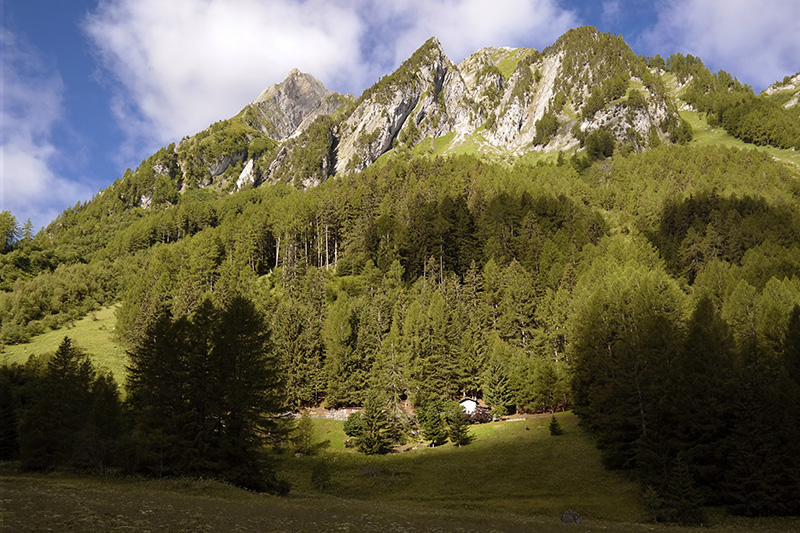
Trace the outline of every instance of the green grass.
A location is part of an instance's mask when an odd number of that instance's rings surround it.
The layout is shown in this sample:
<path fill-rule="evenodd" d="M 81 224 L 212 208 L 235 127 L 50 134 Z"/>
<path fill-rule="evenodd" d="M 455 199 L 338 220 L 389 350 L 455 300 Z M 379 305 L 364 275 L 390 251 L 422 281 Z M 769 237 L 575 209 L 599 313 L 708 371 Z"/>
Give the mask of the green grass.
<path fill-rule="evenodd" d="M 532 164 L 540 162 L 551 164 L 555 164 L 558 159 L 558 151 L 548 152 L 544 152 L 533 150 L 526 153 L 515 160 L 520 163 Z M 571 154 L 565 151 L 564 155 L 565 161 Z"/>
<path fill-rule="evenodd" d="M 69 336 L 77 345 L 88 353 L 96 369 L 103 372 L 110 371 L 118 382 L 122 383 L 125 378 L 125 367 L 127 360 L 124 350 L 116 339 L 114 333 L 116 322 L 115 313 L 117 306 L 111 306 L 91 313 L 85 317 L 65 327 L 36 336 L 28 343 L 10 346 L 5 346 L 0 354 L 0 364 L 25 363 L 31 354 L 42 355 L 54 353 L 65 336 Z"/>
<path fill-rule="evenodd" d="M 621 474 L 607 471 L 601 465 L 598 451 L 577 425 L 577 418 L 570 414 L 560 416 L 566 435 L 554 438 L 548 433 L 549 418 L 534 418 L 527 421 L 499 422 L 471 427 L 475 442 L 459 448 L 450 444 L 437 448 L 421 447 L 407 452 L 380 456 L 366 456 L 339 446 L 334 442 L 322 456 L 293 459 L 284 464 L 282 473 L 291 483 L 296 494 L 307 496 L 317 494 L 311 483 L 311 473 L 316 463 L 328 462 L 332 477 L 329 493 L 353 499 L 453 510 L 473 509 L 489 514 L 559 516 L 567 509 L 574 509 L 590 520 L 634 522 L 644 519 L 638 485 Z M 343 424 L 325 420 L 320 425 L 326 436 L 334 432 L 333 424 Z"/>
<path fill-rule="evenodd" d="M 743 149 L 754 149 L 767 153 L 777 159 L 797 165 L 800 165 L 800 152 L 781 149 L 770 146 L 759 146 L 744 142 L 728 134 L 724 128 L 720 127 L 712 128 L 708 123 L 704 115 L 698 112 L 692 111 L 680 111 L 680 116 L 685 120 L 689 122 L 693 130 L 693 139 L 691 144 L 700 146 L 713 145 L 719 145 Z"/>
<path fill-rule="evenodd" d="M 648 531 L 764 531 L 785 532 L 798 530 L 800 519 L 749 519 L 732 517 L 720 510 L 709 509 L 711 525 L 702 529 L 646 524 L 637 484 L 621 473 L 604 470 L 591 440 L 577 426 L 577 418 L 565 412 L 558 415 L 566 434 L 554 438 L 548 431 L 549 416 L 472 426 L 473 443 L 460 448 L 449 444 L 436 448 L 424 448 L 382 456 L 365 456 L 344 447 L 343 422 L 314 418 L 317 440 L 331 439 L 329 450 L 318 456 L 298 458 L 289 453 L 279 468 L 279 475 L 292 482 L 292 493 L 284 498 L 252 493 L 210 480 L 178 479 L 148 480 L 136 477 L 93 477 L 67 473 L 20 474 L 13 463 L 0 463 L 0 531 L 296 531 L 405 532 L 428 531 L 573 531 L 575 527 L 559 523 L 561 514 L 569 508 L 581 513 L 587 531 L 641 532 Z M 325 462 L 331 473 L 330 484 L 320 492 L 309 481 L 313 467 Z"/>
<path fill-rule="evenodd" d="M 414 146 L 411 152 L 413 156 L 440 156 L 449 153 L 451 144 L 455 137 L 455 132 L 451 132 L 447 134 L 436 138 L 427 137 Z"/>
<path fill-rule="evenodd" d="M 517 48 L 506 51 L 500 50 L 495 54 L 494 59 L 498 68 L 505 79 L 508 79 L 513 73 L 522 57 L 525 55 L 523 49 Z"/>

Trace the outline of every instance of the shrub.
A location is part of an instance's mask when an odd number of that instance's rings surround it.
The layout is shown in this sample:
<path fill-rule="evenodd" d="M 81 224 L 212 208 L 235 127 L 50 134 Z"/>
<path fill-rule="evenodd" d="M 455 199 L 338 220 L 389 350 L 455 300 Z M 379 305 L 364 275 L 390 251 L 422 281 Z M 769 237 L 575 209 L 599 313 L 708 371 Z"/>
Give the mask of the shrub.
<path fill-rule="evenodd" d="M 360 437 L 364 432 L 364 424 L 362 416 L 360 412 L 354 412 L 348 416 L 343 427 L 344 432 L 347 436 L 355 438 Z"/>

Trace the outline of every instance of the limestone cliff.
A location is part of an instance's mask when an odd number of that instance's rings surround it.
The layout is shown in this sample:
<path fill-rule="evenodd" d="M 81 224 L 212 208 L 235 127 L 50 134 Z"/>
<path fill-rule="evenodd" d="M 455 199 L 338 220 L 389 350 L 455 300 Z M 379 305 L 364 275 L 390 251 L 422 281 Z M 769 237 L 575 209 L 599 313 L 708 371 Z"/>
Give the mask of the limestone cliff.
<path fill-rule="evenodd" d="M 293 69 L 288 74 L 285 80 L 264 90 L 244 111 L 244 121 L 250 126 L 277 141 L 282 141 L 302 131 L 319 116 L 332 114 L 347 102 L 347 97 L 328 89 L 319 81 L 312 76 Z"/>
<path fill-rule="evenodd" d="M 179 163 L 185 182 L 237 189 L 247 185 L 282 182 L 301 187 L 313 186 L 337 174 L 362 171 L 390 151 L 404 158 L 420 153 L 468 152 L 489 157 L 519 156 L 531 152 L 580 151 L 587 136 L 600 129 L 610 132 L 617 145 L 637 152 L 664 141 L 680 122 L 675 99 L 666 93 L 659 69 L 649 69 L 643 58 L 636 56 L 621 38 L 586 27 L 571 30 L 545 50 L 484 47 L 455 65 L 446 55 L 438 38 L 431 38 L 397 69 L 366 90 L 358 99 L 329 90 L 312 76 L 293 69 L 283 81 L 266 89 L 236 117 L 181 143 Z"/>

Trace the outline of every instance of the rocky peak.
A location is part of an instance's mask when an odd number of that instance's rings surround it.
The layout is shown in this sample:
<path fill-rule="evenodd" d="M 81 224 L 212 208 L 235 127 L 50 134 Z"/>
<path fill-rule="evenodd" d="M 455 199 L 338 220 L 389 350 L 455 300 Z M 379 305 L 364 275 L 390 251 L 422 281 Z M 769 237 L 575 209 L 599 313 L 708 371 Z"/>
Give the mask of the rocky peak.
<path fill-rule="evenodd" d="M 282 141 L 299 132 L 318 116 L 332 113 L 345 103 L 346 98 L 326 88 L 324 84 L 309 74 L 303 73 L 295 68 L 290 71 L 284 81 L 266 88 L 248 107 L 245 113 L 245 119 L 248 124 L 276 140 Z"/>
<path fill-rule="evenodd" d="M 293 68 L 282 82 L 271 86 L 264 90 L 253 103 L 257 104 L 263 102 L 267 102 L 275 98 L 283 99 L 287 98 L 318 102 L 326 93 L 331 92 L 319 81 L 311 75 L 303 73 L 296 68 Z"/>
<path fill-rule="evenodd" d="M 451 131 L 454 121 L 447 113 L 449 99 L 454 102 L 464 93 L 456 88 L 463 83 L 455 65 L 445 54 L 437 37 L 433 37 L 424 44 L 392 74 L 384 77 L 362 94 L 353 111 L 341 126 L 336 172 L 359 171 L 372 164 L 375 160 L 394 146 L 402 144 L 413 146 L 416 142 L 426 137 L 438 137 Z"/>

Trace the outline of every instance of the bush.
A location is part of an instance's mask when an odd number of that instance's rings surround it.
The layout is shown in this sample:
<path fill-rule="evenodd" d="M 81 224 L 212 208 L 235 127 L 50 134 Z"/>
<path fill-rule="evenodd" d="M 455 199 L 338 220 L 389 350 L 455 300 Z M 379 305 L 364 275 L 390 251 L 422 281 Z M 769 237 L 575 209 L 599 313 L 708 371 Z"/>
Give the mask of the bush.
<path fill-rule="evenodd" d="M 354 412 L 348 416 L 343 427 L 344 432 L 348 437 L 357 438 L 361 436 L 364 432 L 364 422 L 360 412 Z"/>
<path fill-rule="evenodd" d="M 323 460 L 315 464 L 312 470 L 311 477 L 312 484 L 317 490 L 322 491 L 329 485 L 331 477 L 329 466 L 327 461 Z"/>
<path fill-rule="evenodd" d="M 474 424 L 487 423 L 492 421 L 492 415 L 491 411 L 487 408 L 483 407 L 477 407 L 475 411 L 469 414 L 465 414 L 466 421 L 470 424 Z"/>

